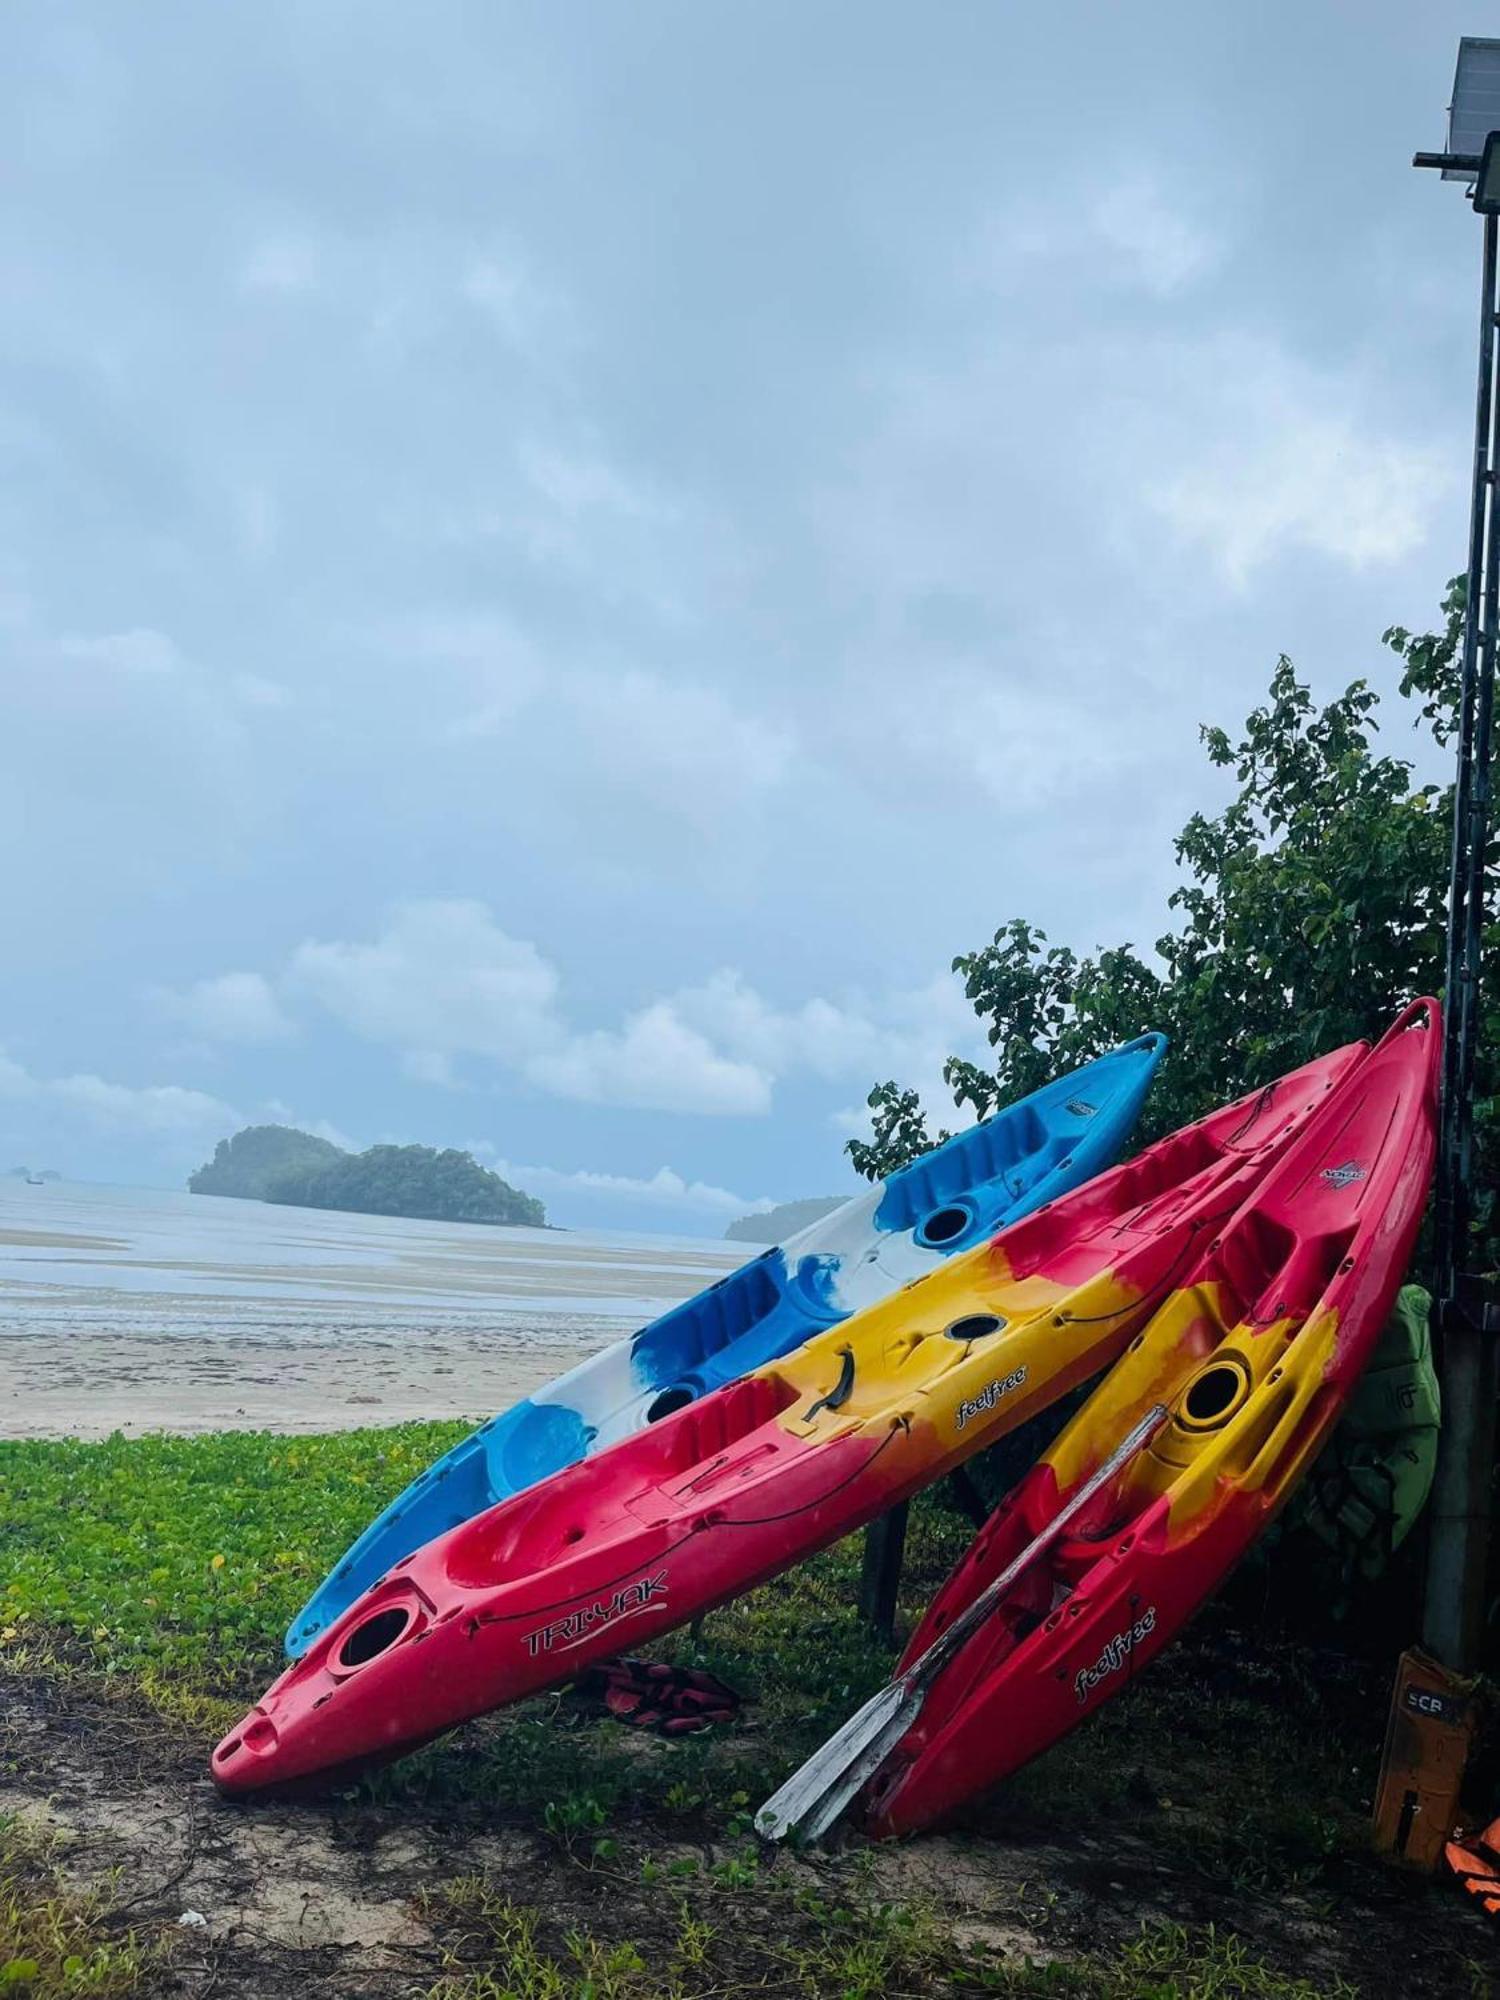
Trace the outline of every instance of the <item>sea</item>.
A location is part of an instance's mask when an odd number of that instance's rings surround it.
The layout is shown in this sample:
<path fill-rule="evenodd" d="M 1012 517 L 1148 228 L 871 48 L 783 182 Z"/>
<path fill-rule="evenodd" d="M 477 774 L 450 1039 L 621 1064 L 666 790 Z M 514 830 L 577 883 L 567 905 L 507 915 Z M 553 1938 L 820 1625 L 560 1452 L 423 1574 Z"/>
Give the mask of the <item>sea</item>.
<path fill-rule="evenodd" d="M 427 1325 L 434 1315 L 489 1313 L 499 1304 L 520 1304 L 538 1316 L 650 1317 L 746 1260 L 746 1248 L 699 1239 L 432 1222 L 295 1208 L 219 1196 L 59 1181 L 34 1186 L 10 1176 L 0 1180 L 0 1321 L 17 1316 L 116 1326 L 144 1318 L 154 1331 L 213 1325 L 221 1301 L 281 1319 L 410 1315 Z"/>
<path fill-rule="evenodd" d="M 748 1246 L 663 1236 L 493 1227 L 346 1214 L 174 1191 L 0 1178 L 0 1434 L 16 1437 L 246 1424 L 290 1429 L 486 1411 L 541 1384 L 756 1255 Z"/>

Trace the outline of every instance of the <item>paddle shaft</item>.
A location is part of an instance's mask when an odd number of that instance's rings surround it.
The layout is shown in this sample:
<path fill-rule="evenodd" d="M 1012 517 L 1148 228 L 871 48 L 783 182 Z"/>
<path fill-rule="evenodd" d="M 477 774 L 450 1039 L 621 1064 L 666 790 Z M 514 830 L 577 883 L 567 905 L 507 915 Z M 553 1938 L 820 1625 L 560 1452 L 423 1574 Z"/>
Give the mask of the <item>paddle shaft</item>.
<path fill-rule="evenodd" d="M 1047 1550 L 1075 1520 L 1091 1499 L 1148 1444 L 1168 1415 L 1165 1404 L 1154 1405 L 1113 1452 L 1075 1492 L 1053 1518 L 935 1642 L 900 1677 L 900 1683 L 914 1690 L 925 1690 L 986 1619 L 1003 1596 L 1036 1558 Z"/>
<path fill-rule="evenodd" d="M 838 1819 L 851 1798 L 877 1771 L 920 1714 L 928 1687 L 995 1608 L 1002 1595 L 1078 1516 L 1091 1499 L 1147 1445 L 1168 1414 L 1165 1405 L 1155 1405 L 1040 1532 L 908 1670 L 874 1696 L 766 1802 L 756 1822 L 766 1836 L 779 1839 L 795 1828 L 816 1840 Z"/>

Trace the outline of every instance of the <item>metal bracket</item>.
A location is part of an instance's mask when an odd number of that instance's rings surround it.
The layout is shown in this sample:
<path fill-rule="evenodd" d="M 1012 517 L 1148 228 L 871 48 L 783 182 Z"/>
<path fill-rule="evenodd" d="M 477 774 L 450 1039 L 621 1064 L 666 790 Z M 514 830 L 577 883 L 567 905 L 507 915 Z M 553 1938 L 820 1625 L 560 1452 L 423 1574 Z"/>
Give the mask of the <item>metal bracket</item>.
<path fill-rule="evenodd" d="M 1457 1277 L 1453 1296 L 1435 1301 L 1433 1318 L 1436 1329 L 1442 1333 L 1455 1324 L 1471 1328 L 1485 1335 L 1500 1336 L 1500 1298 L 1495 1297 L 1493 1284 L 1475 1273 L 1463 1273 Z"/>

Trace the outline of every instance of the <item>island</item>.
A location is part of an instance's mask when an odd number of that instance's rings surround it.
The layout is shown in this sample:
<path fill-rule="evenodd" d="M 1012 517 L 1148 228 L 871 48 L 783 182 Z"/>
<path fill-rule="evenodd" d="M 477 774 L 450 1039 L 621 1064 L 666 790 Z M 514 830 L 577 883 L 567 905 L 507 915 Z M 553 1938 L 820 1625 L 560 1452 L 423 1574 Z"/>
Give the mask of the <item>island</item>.
<path fill-rule="evenodd" d="M 544 1205 L 481 1166 L 469 1152 L 412 1145 L 378 1145 L 353 1154 L 320 1137 L 283 1125 L 247 1126 L 217 1146 L 212 1160 L 189 1176 L 189 1191 L 292 1205 L 387 1216 L 496 1225 L 547 1227 Z"/>
<path fill-rule="evenodd" d="M 806 1198 L 780 1204 L 765 1211 L 744 1216 L 730 1223 L 725 1232 L 726 1240 L 776 1245 L 840 1206 L 849 1197 L 831 1196 Z"/>

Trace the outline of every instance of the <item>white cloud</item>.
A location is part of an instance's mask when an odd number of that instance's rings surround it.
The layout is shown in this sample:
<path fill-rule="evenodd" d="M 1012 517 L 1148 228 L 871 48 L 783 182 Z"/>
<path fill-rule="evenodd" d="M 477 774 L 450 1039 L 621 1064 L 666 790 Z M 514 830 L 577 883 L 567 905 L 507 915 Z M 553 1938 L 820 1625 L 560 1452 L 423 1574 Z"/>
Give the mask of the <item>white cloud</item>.
<path fill-rule="evenodd" d="M 293 953 L 279 985 L 279 996 L 310 999 L 362 1039 L 396 1050 L 404 1073 L 415 1081 L 447 1089 L 461 1085 L 460 1058 L 487 1060 L 547 1095 L 582 1103 L 710 1115 L 759 1116 L 770 1111 L 776 1082 L 800 1074 L 830 1080 L 895 1075 L 929 1084 L 949 1052 L 973 1045 L 979 1032 L 955 980 L 949 975 L 880 996 L 815 997 L 783 1008 L 768 1000 L 737 971 L 727 968 L 635 1009 L 619 1025 L 587 1026 L 570 1017 L 557 970 L 535 944 L 504 932 L 486 905 L 469 899 L 431 899 L 398 905 L 373 942 L 306 941 Z M 288 1027 L 276 987 L 256 974 L 236 973 L 205 980 L 161 1002 L 172 1017 L 215 1039 L 269 1039 Z"/>
<path fill-rule="evenodd" d="M 635 668 L 606 672 L 588 669 L 541 674 L 496 632 L 476 702 L 443 730 L 451 740 L 506 737 L 587 786 L 594 797 L 623 794 L 710 831 L 721 828 L 727 814 L 781 788 L 791 774 L 798 747 L 797 732 L 787 720 L 771 721 L 744 708 L 706 682 L 683 676 L 672 678 Z M 484 642 L 483 635 L 458 627 L 449 633 L 450 658 Z"/>
<path fill-rule="evenodd" d="M 270 556 L 279 544 L 280 512 L 274 490 L 256 481 L 242 486 L 231 495 L 231 504 L 238 535 L 245 554 L 253 560 L 261 560 Z"/>
<path fill-rule="evenodd" d="M 865 1105 L 840 1107 L 829 1114 L 828 1123 L 833 1130 L 846 1137 L 868 1138 L 873 1130 L 869 1108 Z"/>
<path fill-rule="evenodd" d="M 316 284 L 320 262 L 319 254 L 312 240 L 302 235 L 287 234 L 268 237 L 255 246 L 242 263 L 237 274 L 238 285 L 243 291 L 276 294 L 294 294 L 308 291 Z"/>
<path fill-rule="evenodd" d="M 372 944 L 308 941 L 294 952 L 288 975 L 289 990 L 306 993 L 365 1039 L 436 1057 L 470 1053 L 517 1063 L 552 1045 L 559 1035 L 554 1015 L 558 974 L 531 943 L 510 937 L 495 924 L 485 904 L 465 899 L 432 899 L 399 905 L 378 939 Z"/>
<path fill-rule="evenodd" d="M 1207 271 L 1217 259 L 1218 242 L 1179 210 L 1170 205 L 1158 183 L 1150 175 L 1134 174 L 1115 182 L 1099 200 L 1092 213 L 1093 228 L 1108 247 L 1117 253 L 1144 287 L 1161 296 L 1175 294 Z"/>
<path fill-rule="evenodd" d="M 763 1212 L 775 1205 L 769 1197 L 749 1198 L 715 1185 L 688 1179 L 667 1165 L 648 1177 L 636 1177 L 585 1169 L 567 1170 L 508 1162 L 486 1141 L 476 1141 L 467 1148 L 508 1181 L 542 1197 L 553 1198 L 570 1194 L 605 1195 L 650 1208 L 686 1211 L 730 1218 L 753 1212 Z"/>
<path fill-rule="evenodd" d="M 1090 781 L 1115 775 L 1140 740 L 1130 715 L 1121 715 L 1108 733 L 1098 728 L 1098 705 L 1073 694 L 1065 673 L 1023 681 L 988 665 L 981 669 L 962 664 L 932 673 L 927 681 L 932 698 L 908 717 L 902 752 L 914 767 L 926 767 L 934 783 L 974 782 L 1010 815 L 1029 814 L 1062 798 L 1075 798 Z M 882 755 L 878 736 L 861 744 L 873 762 Z"/>
<path fill-rule="evenodd" d="M 206 1093 L 179 1085 L 125 1086 L 87 1072 L 52 1078 L 37 1077 L 13 1059 L 0 1052 L 0 1094 L 42 1107 L 80 1115 L 87 1123 L 151 1135 L 174 1137 L 230 1130 L 242 1120 L 230 1105 Z"/>
<path fill-rule="evenodd" d="M 24 1067 L 0 1050 L 0 1096 L 12 1098 L 24 1098 L 34 1095 L 39 1087 Z"/>
<path fill-rule="evenodd" d="M 401 1059 L 404 1073 L 416 1082 L 447 1088 L 457 1087 L 457 1080 L 449 1054 L 427 1048 L 406 1051 Z"/>
<path fill-rule="evenodd" d="M 128 675 L 160 677 L 176 673 L 183 665 L 181 653 L 169 636 L 152 628 L 134 628 L 97 636 L 66 635 L 58 643 L 58 649 L 66 658 L 104 665 Z"/>
<path fill-rule="evenodd" d="M 682 1021 L 670 1003 L 658 1002 L 630 1017 L 620 1031 L 595 1031 L 576 1035 L 557 1051 L 538 1056 L 526 1063 L 527 1078 L 554 1095 L 583 1102 L 684 1112 L 756 1116 L 770 1111 L 773 1078 L 757 1066 L 724 1056 L 703 1036 Z"/>
<path fill-rule="evenodd" d="M 540 281 L 519 249 L 513 245 L 472 257 L 460 282 L 461 297 L 487 319 L 510 347 L 532 361 L 545 365 L 554 360 L 559 349 L 570 347 L 576 340 L 576 322 L 570 306 L 558 291 Z"/>
<path fill-rule="evenodd" d="M 1090 169 L 1086 182 L 1076 179 L 1043 195 L 1029 195 L 986 221 L 967 258 L 968 271 L 985 286 L 1009 290 L 1034 281 L 1038 262 L 1065 269 L 1097 290 L 1101 280 L 1127 284 L 1164 299 L 1180 293 L 1214 266 L 1221 254 L 1223 241 L 1168 193 L 1154 170 L 1106 159 Z"/>
<path fill-rule="evenodd" d="M 229 687 L 237 699 L 249 707 L 268 709 L 285 708 L 291 704 L 291 694 L 284 686 L 255 673 L 240 671 L 229 676 Z"/>
<path fill-rule="evenodd" d="M 260 973 L 239 971 L 199 980 L 183 991 L 158 990 L 155 996 L 159 1012 L 209 1041 L 261 1043 L 284 1039 L 295 1031 L 282 1008 L 269 982 Z"/>
<path fill-rule="evenodd" d="M 264 1100 L 257 1108 L 257 1117 L 260 1121 L 287 1125 L 325 1139 L 345 1151 L 356 1152 L 363 1150 L 362 1144 L 326 1118 L 310 1118 L 300 1115 L 294 1107 L 277 1098 Z"/>
<path fill-rule="evenodd" d="M 133 1088 L 112 1083 L 85 1072 L 53 1080 L 43 1086 L 44 1092 L 105 1122 L 150 1132 L 183 1134 L 238 1124 L 238 1114 L 224 1102 L 199 1090 L 172 1085 Z"/>
<path fill-rule="evenodd" d="M 768 1003 L 737 971 L 726 970 L 672 996 L 669 1003 L 678 1016 L 738 1059 L 751 1062 L 774 1077 L 802 1071 L 828 1081 L 899 1074 L 903 1079 L 937 1075 L 947 1055 L 980 1039 L 976 1020 L 955 979 L 945 973 L 918 987 L 889 993 L 876 1000 L 856 994 L 839 1004 L 819 996 L 787 1009 Z"/>
<path fill-rule="evenodd" d="M 1450 455 L 1430 444 L 1394 433 L 1383 419 L 1377 391 L 1353 374 L 1327 373 L 1296 362 L 1275 347 L 1226 336 L 1177 357 L 1184 405 L 1201 410 L 1203 419 L 1180 443 L 1177 468 L 1147 482 L 1144 497 L 1186 542 L 1207 547 L 1230 585 L 1243 589 L 1262 565 L 1301 548 L 1359 570 L 1397 562 L 1424 544 L 1431 518 L 1451 479 Z"/>
<path fill-rule="evenodd" d="M 620 469 L 598 454 L 560 448 L 557 444 L 534 439 L 523 443 L 518 452 L 519 467 L 533 491 L 552 506 L 562 518 L 573 520 L 594 511 L 639 521 L 669 521 L 676 511 L 644 481 L 627 477 Z"/>
<path fill-rule="evenodd" d="M 795 740 L 790 726 L 738 710 L 718 690 L 704 683 L 674 682 L 642 672 L 629 672 L 584 686 L 579 700 L 580 720 L 591 720 L 601 750 L 606 742 L 626 745 L 645 783 L 657 774 L 677 781 L 695 773 L 699 783 L 722 794 L 726 784 L 736 794 L 778 786 L 787 775 Z"/>

